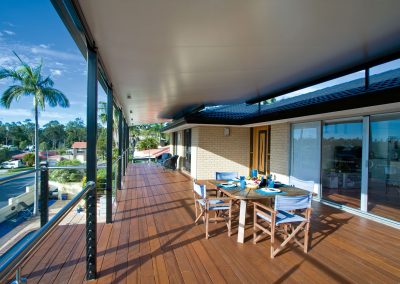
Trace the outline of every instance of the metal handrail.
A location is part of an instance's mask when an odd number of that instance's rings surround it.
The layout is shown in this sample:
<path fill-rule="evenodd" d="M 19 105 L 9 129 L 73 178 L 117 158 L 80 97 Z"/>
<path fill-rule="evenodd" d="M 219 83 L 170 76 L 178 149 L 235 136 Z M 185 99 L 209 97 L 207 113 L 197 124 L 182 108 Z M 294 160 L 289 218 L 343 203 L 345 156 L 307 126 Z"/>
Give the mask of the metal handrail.
<path fill-rule="evenodd" d="M 32 170 L 23 171 L 23 172 L 8 176 L 0 178 L 0 184 L 6 182 L 10 181 L 17 178 L 30 174 L 37 172 L 35 171 L 40 171 L 40 169 L 30 169 Z"/>
<path fill-rule="evenodd" d="M 31 252 L 35 250 L 56 227 L 63 219 L 86 195 L 90 190 L 94 190 L 96 185 L 94 181 L 89 181 L 83 189 L 66 205 L 55 215 L 42 227 L 37 231 L 33 235 L 29 240 L 12 255 L 4 264 L 0 266 L 0 282 L 2 283 L 13 273 L 17 270 L 22 263 L 28 256 Z"/>

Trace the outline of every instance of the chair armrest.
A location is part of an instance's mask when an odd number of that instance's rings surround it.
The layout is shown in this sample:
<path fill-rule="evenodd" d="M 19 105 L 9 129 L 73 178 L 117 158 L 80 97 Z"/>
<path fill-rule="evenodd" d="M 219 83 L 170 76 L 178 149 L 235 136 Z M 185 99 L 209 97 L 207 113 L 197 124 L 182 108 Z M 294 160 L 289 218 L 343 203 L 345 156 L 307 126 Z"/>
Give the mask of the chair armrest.
<path fill-rule="evenodd" d="M 224 200 L 228 201 L 233 200 L 233 198 L 227 197 L 208 197 L 207 196 L 206 201 L 209 200 L 220 200 L 224 201 Z"/>
<path fill-rule="evenodd" d="M 257 202 L 253 202 L 254 206 L 254 209 L 258 209 L 256 208 L 258 207 L 265 210 L 266 211 L 270 212 L 272 215 L 272 213 L 275 214 L 276 212 L 275 210 L 271 208 Z"/>

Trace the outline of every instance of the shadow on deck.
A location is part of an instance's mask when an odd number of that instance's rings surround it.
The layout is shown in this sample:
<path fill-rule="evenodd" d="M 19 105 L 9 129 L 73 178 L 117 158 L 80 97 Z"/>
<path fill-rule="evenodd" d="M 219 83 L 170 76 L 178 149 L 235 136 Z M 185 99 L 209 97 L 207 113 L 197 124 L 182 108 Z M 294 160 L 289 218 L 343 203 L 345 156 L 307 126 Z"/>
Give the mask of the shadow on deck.
<path fill-rule="evenodd" d="M 194 212 L 191 180 L 178 172 L 163 172 L 160 168 L 146 164 L 134 164 L 129 166 L 125 180 L 125 189 L 118 192 L 118 201 L 113 224 L 98 224 L 98 283 L 168 283 L 281 283 L 285 282 L 332 283 L 352 283 L 356 282 L 387 283 L 400 283 L 400 235 L 398 230 L 341 211 L 315 202 L 311 226 L 312 234 L 311 250 L 306 255 L 299 248 L 291 247 L 272 260 L 269 257 L 269 240 L 262 241 L 254 246 L 252 242 L 252 229 L 251 224 L 246 230 L 246 241 L 244 245 L 236 242 L 236 226 L 233 236 L 228 238 L 224 224 L 210 225 L 212 238 L 204 240 L 204 228 L 201 224 L 197 226 L 193 224 Z M 84 214 L 80 214 L 73 217 L 67 225 L 61 225 L 25 264 L 22 271 L 29 283 L 83 283 L 85 275 L 85 253 Z"/>

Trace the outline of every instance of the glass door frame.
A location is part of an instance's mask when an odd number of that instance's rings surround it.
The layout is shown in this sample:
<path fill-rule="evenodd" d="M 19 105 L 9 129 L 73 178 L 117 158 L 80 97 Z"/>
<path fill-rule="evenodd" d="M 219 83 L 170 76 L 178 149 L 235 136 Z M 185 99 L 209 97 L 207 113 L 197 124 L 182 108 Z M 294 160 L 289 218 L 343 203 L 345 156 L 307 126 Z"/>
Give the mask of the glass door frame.
<path fill-rule="evenodd" d="M 344 117 L 340 118 L 332 119 L 321 120 L 320 127 L 321 125 L 321 132 L 320 141 L 321 145 L 320 166 L 320 180 L 319 197 L 323 200 L 330 202 L 353 209 L 362 211 L 367 213 L 367 209 L 368 183 L 368 167 L 369 147 L 369 140 L 367 142 L 368 144 L 363 144 L 366 143 L 365 139 L 369 139 L 369 120 L 369 116 L 354 116 L 352 117 Z M 360 201 L 360 208 L 355 208 L 351 207 L 337 203 L 328 199 L 323 198 L 323 189 L 322 182 L 323 178 L 322 161 L 323 152 L 322 154 L 323 146 L 322 148 L 323 138 L 323 129 L 325 124 L 340 123 L 353 122 L 358 120 L 362 125 L 362 140 L 361 144 L 362 148 L 361 169 L 361 178 Z M 368 123 L 366 123 L 366 118 L 368 118 Z"/>

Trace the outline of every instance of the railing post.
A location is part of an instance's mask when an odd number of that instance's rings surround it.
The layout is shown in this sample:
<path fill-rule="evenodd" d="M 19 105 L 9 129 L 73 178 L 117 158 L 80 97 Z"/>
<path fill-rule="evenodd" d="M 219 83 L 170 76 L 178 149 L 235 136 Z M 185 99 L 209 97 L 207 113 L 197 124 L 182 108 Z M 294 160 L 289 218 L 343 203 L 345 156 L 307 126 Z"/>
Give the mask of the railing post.
<path fill-rule="evenodd" d="M 123 119 L 122 122 L 122 138 L 121 142 L 122 148 L 122 177 L 125 176 L 125 129 L 125 119 Z"/>
<path fill-rule="evenodd" d="M 126 167 L 128 167 L 129 161 L 129 149 L 128 151 L 129 147 L 129 125 L 127 121 L 126 126 L 126 150 L 127 148 L 126 155 Z"/>
<path fill-rule="evenodd" d="M 117 189 L 121 190 L 122 186 L 122 145 L 122 112 L 120 108 L 119 112 L 118 131 L 118 156 L 121 157 L 118 161 L 118 168 L 117 175 L 118 173 L 117 182 Z"/>
<path fill-rule="evenodd" d="M 46 223 L 47 223 L 49 218 L 48 209 L 49 186 L 48 179 L 49 181 L 48 168 L 48 162 L 44 161 L 40 163 L 40 185 L 41 183 L 40 190 L 40 224 L 42 228 Z"/>
<path fill-rule="evenodd" d="M 108 91 L 107 104 L 107 141 L 106 164 L 106 219 L 106 223 L 112 223 L 112 142 L 113 136 L 112 138 L 113 128 L 113 96 L 112 91 L 109 87 Z"/>
<path fill-rule="evenodd" d="M 87 61 L 88 67 L 87 98 L 87 162 L 86 166 L 87 170 L 87 181 L 92 181 L 96 182 L 97 164 L 96 148 L 97 130 L 97 111 L 98 99 L 97 86 L 98 82 L 97 75 L 97 51 L 89 47 L 88 50 L 88 57 Z M 86 279 L 89 280 L 96 279 L 97 263 L 96 264 L 97 256 L 97 243 L 96 239 L 97 213 L 97 197 L 96 186 L 87 192 L 86 201 Z"/>

